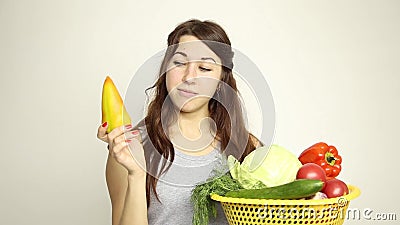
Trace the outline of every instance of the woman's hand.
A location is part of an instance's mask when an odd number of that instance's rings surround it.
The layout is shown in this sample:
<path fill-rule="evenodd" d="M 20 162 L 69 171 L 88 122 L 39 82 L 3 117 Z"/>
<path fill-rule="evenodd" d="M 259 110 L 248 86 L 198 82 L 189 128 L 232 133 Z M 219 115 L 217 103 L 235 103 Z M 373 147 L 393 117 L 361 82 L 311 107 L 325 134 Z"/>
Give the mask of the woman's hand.
<path fill-rule="evenodd" d="M 120 164 L 128 170 L 128 175 L 146 175 L 145 169 L 146 169 L 143 146 L 141 142 L 140 134 L 138 130 L 133 130 L 132 125 L 121 126 L 114 129 L 109 133 L 107 133 L 107 124 L 105 123 L 98 128 L 97 137 L 101 140 L 109 144 L 109 152 L 112 157 Z"/>

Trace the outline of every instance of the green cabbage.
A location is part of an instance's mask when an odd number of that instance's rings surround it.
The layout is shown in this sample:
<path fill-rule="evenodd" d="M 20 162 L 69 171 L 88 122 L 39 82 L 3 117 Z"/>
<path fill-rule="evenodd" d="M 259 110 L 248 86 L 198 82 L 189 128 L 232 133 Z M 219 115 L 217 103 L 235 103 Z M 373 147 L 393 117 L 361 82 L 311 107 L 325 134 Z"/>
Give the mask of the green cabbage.
<path fill-rule="evenodd" d="M 236 158 L 231 155 L 228 158 L 228 164 L 232 178 L 238 181 L 245 189 L 253 189 L 267 187 L 271 187 L 288 183 L 295 180 L 298 169 L 303 165 L 294 154 L 282 147 L 277 145 L 272 145 L 270 148 L 266 147 L 261 147 L 256 149 L 247 156 L 245 158 L 241 164 Z"/>

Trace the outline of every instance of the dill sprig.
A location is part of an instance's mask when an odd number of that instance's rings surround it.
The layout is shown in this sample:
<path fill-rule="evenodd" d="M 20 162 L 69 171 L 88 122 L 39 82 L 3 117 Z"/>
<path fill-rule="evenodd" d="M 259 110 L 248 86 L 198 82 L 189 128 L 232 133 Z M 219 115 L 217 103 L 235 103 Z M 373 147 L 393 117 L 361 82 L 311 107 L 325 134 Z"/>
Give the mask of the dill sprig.
<path fill-rule="evenodd" d="M 229 171 L 221 176 L 220 174 L 210 178 L 204 183 L 198 185 L 193 189 L 191 197 L 191 201 L 194 207 L 193 221 L 193 225 L 206 225 L 209 223 L 210 215 L 215 218 L 217 215 L 216 202 L 209 197 L 213 193 L 223 196 L 230 191 L 241 189 L 242 187 L 237 181 L 232 178 Z"/>

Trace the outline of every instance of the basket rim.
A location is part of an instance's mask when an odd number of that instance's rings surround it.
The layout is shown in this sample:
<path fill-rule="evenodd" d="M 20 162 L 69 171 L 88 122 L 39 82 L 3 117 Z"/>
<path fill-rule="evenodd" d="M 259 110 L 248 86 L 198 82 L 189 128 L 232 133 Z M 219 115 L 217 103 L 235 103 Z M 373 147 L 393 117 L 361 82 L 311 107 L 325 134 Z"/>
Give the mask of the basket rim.
<path fill-rule="evenodd" d="M 290 200 L 270 199 L 254 199 L 238 198 L 226 197 L 213 193 L 210 196 L 213 200 L 221 202 L 230 203 L 253 204 L 259 204 L 266 205 L 264 204 L 273 205 L 320 205 L 335 204 L 337 203 L 342 205 L 346 204 L 351 200 L 357 198 L 361 193 L 360 189 L 355 186 L 351 185 L 347 185 L 349 189 L 349 194 L 335 198 L 321 199 L 312 200 L 312 199 L 307 200 L 301 199 Z"/>

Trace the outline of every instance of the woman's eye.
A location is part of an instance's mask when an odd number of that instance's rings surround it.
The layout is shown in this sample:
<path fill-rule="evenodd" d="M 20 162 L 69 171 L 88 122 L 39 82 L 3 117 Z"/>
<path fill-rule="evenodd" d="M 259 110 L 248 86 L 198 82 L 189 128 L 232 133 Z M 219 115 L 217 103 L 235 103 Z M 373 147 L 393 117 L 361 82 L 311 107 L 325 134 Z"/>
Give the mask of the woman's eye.
<path fill-rule="evenodd" d="M 208 72 L 213 70 L 203 67 L 200 67 L 198 68 L 202 71 L 205 71 Z"/>
<path fill-rule="evenodd" d="M 178 67 L 181 66 L 187 65 L 186 64 L 186 63 L 178 61 L 173 61 L 173 64 Z"/>

